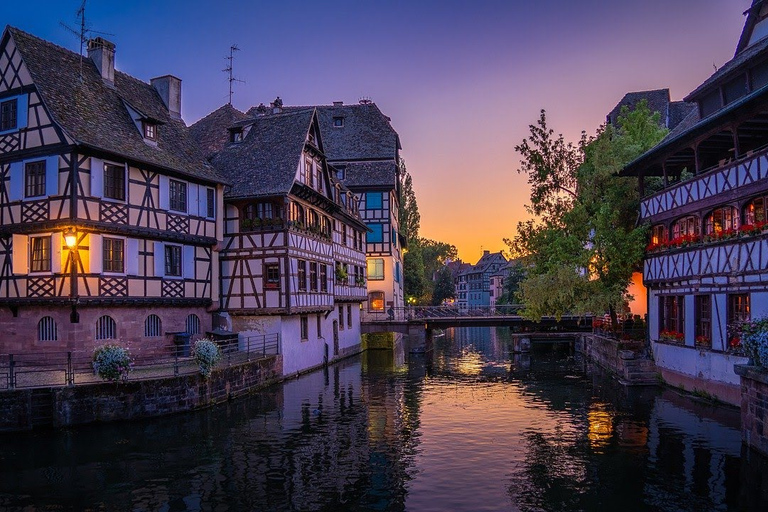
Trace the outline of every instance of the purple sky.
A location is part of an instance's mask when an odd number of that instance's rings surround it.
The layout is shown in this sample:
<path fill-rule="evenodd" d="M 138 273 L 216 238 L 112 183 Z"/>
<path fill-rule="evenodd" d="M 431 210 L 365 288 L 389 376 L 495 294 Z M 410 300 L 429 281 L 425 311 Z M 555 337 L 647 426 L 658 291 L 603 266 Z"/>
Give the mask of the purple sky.
<path fill-rule="evenodd" d="M 86 13 L 89 26 L 117 44 L 116 67 L 143 80 L 170 73 L 183 79 L 183 117 L 190 124 L 227 101 L 228 86 L 224 69 L 230 45 L 238 44 L 234 74 L 247 83 L 235 85 L 234 106 L 243 110 L 281 95 L 286 105 L 353 103 L 366 96 L 376 102 L 400 134 L 408 170 L 413 177 L 422 219 L 422 236 L 456 244 L 462 258 L 473 263 L 485 248 L 493 251 L 505 248 L 501 238 L 513 235 L 517 221 L 524 218 L 528 191 L 525 177 L 515 173 L 520 160 L 512 148 L 527 135 L 541 108 L 547 109 L 551 127 L 575 141 L 582 129 L 592 133 L 626 91 L 670 87 L 673 99 L 681 99 L 733 55 L 750 0 L 586 0 L 466 1 L 444 0 L 390 2 L 367 0 L 328 2 L 196 1 L 88 0 Z M 76 51 L 78 39 L 60 26 L 60 21 L 75 27 L 80 0 L 33 1 L 0 3 L 0 25 L 10 24 Z"/>

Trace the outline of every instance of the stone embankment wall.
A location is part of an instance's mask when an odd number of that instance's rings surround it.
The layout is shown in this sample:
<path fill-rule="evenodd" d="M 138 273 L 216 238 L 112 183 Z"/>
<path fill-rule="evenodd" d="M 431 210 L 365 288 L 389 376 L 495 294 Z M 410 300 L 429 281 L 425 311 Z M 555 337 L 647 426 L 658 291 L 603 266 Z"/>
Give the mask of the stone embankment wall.
<path fill-rule="evenodd" d="M 584 334 L 577 338 L 576 348 L 599 365 L 615 374 L 623 385 L 654 385 L 658 383 L 656 368 L 652 360 L 642 356 L 642 342 L 625 342 L 594 334 Z"/>
<path fill-rule="evenodd" d="M 768 370 L 756 366 L 736 365 L 733 370 L 740 376 L 741 388 L 741 411 L 742 439 L 744 443 L 768 456 Z"/>
<path fill-rule="evenodd" d="M 54 388 L 14 390 L 0 392 L 0 431 L 26 430 L 36 426 L 50 425 L 59 427 L 98 422 L 137 419 L 199 409 L 223 402 L 276 382 L 282 379 L 282 356 L 275 356 L 234 366 L 214 370 L 207 380 L 198 374 L 143 381 L 134 381 Z"/>

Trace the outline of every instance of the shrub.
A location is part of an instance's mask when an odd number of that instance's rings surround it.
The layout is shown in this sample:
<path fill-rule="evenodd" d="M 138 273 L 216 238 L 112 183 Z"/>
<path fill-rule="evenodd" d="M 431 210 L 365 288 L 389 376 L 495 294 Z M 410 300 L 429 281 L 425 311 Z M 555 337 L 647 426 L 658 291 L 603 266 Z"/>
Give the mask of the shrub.
<path fill-rule="evenodd" d="M 740 327 L 740 336 L 741 344 L 747 356 L 753 360 L 754 364 L 765 367 L 768 366 L 768 317 L 742 323 Z"/>
<path fill-rule="evenodd" d="M 209 376 L 212 370 L 221 358 L 221 352 L 218 346 L 213 340 L 203 338 L 195 342 L 194 347 L 194 359 L 198 365 L 201 373 L 206 378 Z"/>
<path fill-rule="evenodd" d="M 93 367 L 98 376 L 105 380 L 116 382 L 120 380 L 125 380 L 133 367 L 133 362 L 128 349 L 115 344 L 106 344 L 98 347 L 94 350 L 93 357 Z"/>

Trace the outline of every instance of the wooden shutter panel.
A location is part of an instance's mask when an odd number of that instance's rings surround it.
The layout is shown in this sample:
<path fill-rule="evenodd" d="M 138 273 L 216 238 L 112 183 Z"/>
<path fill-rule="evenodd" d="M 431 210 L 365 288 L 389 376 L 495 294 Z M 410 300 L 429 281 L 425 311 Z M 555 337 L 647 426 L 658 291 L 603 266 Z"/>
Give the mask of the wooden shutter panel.
<path fill-rule="evenodd" d="M 207 187 L 199 186 L 198 189 L 198 201 L 199 215 L 202 217 L 207 217 L 208 206 L 207 201 Z"/>
<path fill-rule="evenodd" d="M 28 123 L 28 94 L 23 94 L 18 97 L 17 102 L 17 128 L 19 129 L 27 127 Z"/>
<path fill-rule="evenodd" d="M 187 190 L 187 198 L 188 206 L 187 210 L 189 215 L 194 216 L 198 216 L 199 213 L 198 206 L 199 201 L 198 196 L 198 191 L 200 187 L 196 184 L 188 183 Z"/>
<path fill-rule="evenodd" d="M 195 246 L 183 246 L 182 251 L 182 274 L 185 279 L 193 279 L 195 276 Z"/>
<path fill-rule="evenodd" d="M 59 189 L 59 158 L 57 154 L 56 156 L 47 157 L 45 161 L 46 171 L 46 195 L 53 196 L 58 195 Z"/>
<path fill-rule="evenodd" d="M 24 185 L 24 167 L 23 162 L 12 162 L 10 165 L 10 187 L 8 191 L 10 201 L 15 201 L 23 199 Z"/>
<path fill-rule="evenodd" d="M 12 237 L 12 256 L 13 274 L 29 274 L 29 237 L 26 235 L 13 234 Z"/>
<path fill-rule="evenodd" d="M 57 274 L 61 273 L 62 267 L 62 253 L 63 237 L 62 233 L 58 232 L 54 232 L 52 235 L 51 246 L 51 255 L 52 259 L 51 264 L 52 273 Z"/>
<path fill-rule="evenodd" d="M 165 256 L 164 243 L 160 242 L 154 242 L 154 257 L 155 277 L 164 277 L 165 273 Z"/>
<path fill-rule="evenodd" d="M 103 195 L 104 161 L 93 157 L 91 159 L 91 196 L 101 198 Z"/>
<path fill-rule="evenodd" d="M 127 239 L 125 247 L 125 265 L 127 275 L 139 275 L 139 241 L 136 239 Z"/>
<path fill-rule="evenodd" d="M 103 246 L 102 235 L 96 234 L 89 234 L 89 273 L 101 274 L 103 270 Z"/>
<path fill-rule="evenodd" d="M 165 210 L 169 210 L 170 206 L 169 187 L 169 177 L 160 174 L 159 189 L 159 208 Z"/>

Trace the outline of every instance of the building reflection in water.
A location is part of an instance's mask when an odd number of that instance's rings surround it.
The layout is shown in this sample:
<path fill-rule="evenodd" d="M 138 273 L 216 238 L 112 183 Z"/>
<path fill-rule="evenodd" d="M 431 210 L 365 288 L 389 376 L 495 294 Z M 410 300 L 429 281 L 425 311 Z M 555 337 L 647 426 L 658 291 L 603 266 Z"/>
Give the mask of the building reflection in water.
<path fill-rule="evenodd" d="M 61 431 L 44 431 L 0 436 L 0 510 L 82 509 L 129 510 L 332 510 L 336 511 L 397 510 L 765 510 L 767 459 L 741 449 L 738 411 L 714 407 L 670 391 L 653 388 L 624 388 L 565 349 L 536 347 L 531 354 L 512 354 L 508 329 L 453 329 L 434 339 L 434 355 L 411 354 L 399 347 L 396 351 L 370 351 L 366 355 L 209 410 L 123 425 L 100 425 Z"/>

